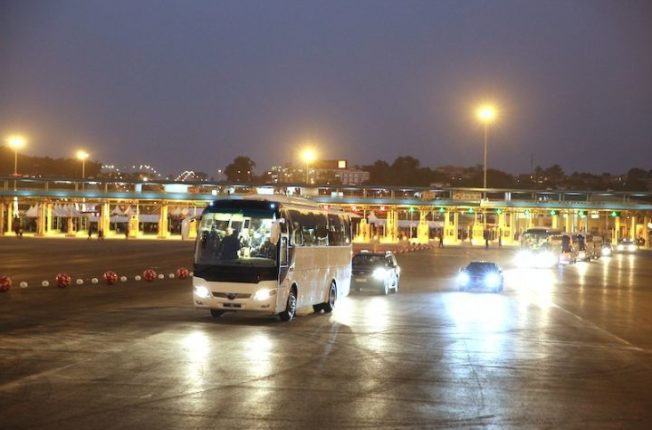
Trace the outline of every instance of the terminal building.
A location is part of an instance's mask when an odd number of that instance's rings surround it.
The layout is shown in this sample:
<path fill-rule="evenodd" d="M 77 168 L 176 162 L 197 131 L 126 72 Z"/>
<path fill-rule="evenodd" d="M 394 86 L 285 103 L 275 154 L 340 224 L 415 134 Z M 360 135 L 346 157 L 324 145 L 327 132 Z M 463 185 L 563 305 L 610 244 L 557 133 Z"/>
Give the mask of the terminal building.
<path fill-rule="evenodd" d="M 81 237 L 101 231 L 106 236 L 170 238 L 174 237 L 193 238 L 193 222 L 207 204 L 216 199 L 235 198 L 251 195 L 285 194 L 306 197 L 324 206 L 336 207 L 353 214 L 355 241 L 397 243 L 404 241 L 423 243 L 442 238 L 445 244 L 470 243 L 474 245 L 484 244 L 485 238 L 496 244 L 518 244 L 521 233 L 532 227 L 549 227 L 571 232 L 586 232 L 601 236 L 614 243 L 624 238 L 637 239 L 649 248 L 652 223 L 652 192 L 540 190 L 421 187 L 393 187 L 358 185 L 309 185 L 305 183 L 231 184 L 202 181 L 197 182 L 98 180 L 82 180 L 0 177 L 0 234 L 15 234 L 15 227 L 35 236 L 61 236 Z M 316 171 L 326 170 L 316 166 Z"/>

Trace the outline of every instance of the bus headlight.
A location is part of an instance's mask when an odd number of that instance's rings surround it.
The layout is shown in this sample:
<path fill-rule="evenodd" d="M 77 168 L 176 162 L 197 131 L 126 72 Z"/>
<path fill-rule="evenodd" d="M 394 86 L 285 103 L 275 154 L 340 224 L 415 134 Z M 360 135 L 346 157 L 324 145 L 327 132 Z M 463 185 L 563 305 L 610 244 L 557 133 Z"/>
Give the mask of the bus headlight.
<path fill-rule="evenodd" d="M 545 251 L 540 254 L 540 263 L 541 267 L 551 267 L 556 263 L 556 259 L 553 253 L 549 251 Z"/>
<path fill-rule="evenodd" d="M 515 262 L 517 266 L 522 268 L 527 267 L 529 267 L 533 265 L 533 261 L 534 259 L 532 253 L 529 251 L 522 250 L 517 253 L 515 260 Z"/>
<path fill-rule="evenodd" d="M 204 286 L 195 286 L 194 292 L 197 297 L 204 299 L 205 299 L 211 296 L 210 292 L 208 288 Z"/>
<path fill-rule="evenodd" d="M 253 297 L 255 301 L 263 301 L 268 299 L 276 294 L 276 289 L 272 289 L 264 288 L 257 291 L 256 292 Z"/>
<path fill-rule="evenodd" d="M 465 272 L 460 272 L 458 276 L 458 281 L 459 285 L 464 286 L 468 285 L 470 282 L 470 276 Z"/>
<path fill-rule="evenodd" d="M 494 273 L 490 273 L 485 276 L 485 285 L 490 288 L 494 288 L 499 286 L 500 284 L 500 278 L 498 274 Z"/>
<path fill-rule="evenodd" d="M 383 280 L 387 277 L 387 273 L 389 273 L 383 268 L 377 268 L 373 271 L 373 275 L 374 279 L 379 280 Z"/>

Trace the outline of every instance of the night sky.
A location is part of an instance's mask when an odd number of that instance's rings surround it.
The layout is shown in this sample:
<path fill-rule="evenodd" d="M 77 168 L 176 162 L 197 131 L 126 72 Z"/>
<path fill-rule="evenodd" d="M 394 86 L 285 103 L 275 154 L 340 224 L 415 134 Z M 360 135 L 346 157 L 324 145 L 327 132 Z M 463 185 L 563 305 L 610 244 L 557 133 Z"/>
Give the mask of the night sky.
<path fill-rule="evenodd" d="M 257 164 L 257 174 L 271 165 L 296 159 L 301 143 L 311 139 L 323 159 L 345 158 L 356 164 L 370 164 L 379 158 L 392 162 L 398 155 L 412 155 L 431 167 L 449 164 L 469 166 L 482 163 L 482 129 L 473 116 L 473 107 L 482 100 L 493 100 L 500 108 L 500 120 L 489 129 L 489 166 L 515 173 L 530 172 L 530 158 L 545 167 L 558 162 L 565 170 L 622 173 L 634 166 L 652 170 L 652 1 L 626 1 L 460 1 L 332 1 L 212 1 L 94 0 L 0 1 L 0 134 L 22 133 L 29 138 L 28 155 L 72 156 L 79 147 L 87 148 L 93 159 L 120 165 L 145 162 L 155 164 L 163 174 L 196 168 L 212 174 L 240 155 L 250 156 Z"/>

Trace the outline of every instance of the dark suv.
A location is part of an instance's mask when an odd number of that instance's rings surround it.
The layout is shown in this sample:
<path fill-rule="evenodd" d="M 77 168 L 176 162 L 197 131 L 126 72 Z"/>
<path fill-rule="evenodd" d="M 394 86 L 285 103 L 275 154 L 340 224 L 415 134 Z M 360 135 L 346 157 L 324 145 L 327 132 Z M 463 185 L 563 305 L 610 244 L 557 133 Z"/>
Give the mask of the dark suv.
<path fill-rule="evenodd" d="M 389 252 L 383 253 L 373 253 L 366 251 L 362 251 L 353 257 L 352 264 L 352 270 L 351 289 L 358 292 L 362 289 L 375 289 L 386 295 L 391 291 L 398 293 L 400 277 L 400 268 L 393 253 Z"/>

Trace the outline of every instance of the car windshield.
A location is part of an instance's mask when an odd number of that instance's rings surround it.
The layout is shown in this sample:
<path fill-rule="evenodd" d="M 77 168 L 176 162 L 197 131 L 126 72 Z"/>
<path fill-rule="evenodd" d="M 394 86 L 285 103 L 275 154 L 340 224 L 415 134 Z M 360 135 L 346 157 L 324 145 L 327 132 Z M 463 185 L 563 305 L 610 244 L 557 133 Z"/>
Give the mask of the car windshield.
<path fill-rule="evenodd" d="M 386 261 L 385 255 L 375 254 L 359 254 L 353 257 L 352 264 L 355 266 L 372 266 L 385 265 Z"/>
<path fill-rule="evenodd" d="M 466 267 L 466 271 L 473 273 L 482 273 L 492 271 L 499 271 L 494 263 L 484 262 L 472 262 Z"/>
<path fill-rule="evenodd" d="M 217 212 L 203 213 L 198 229 L 195 257 L 195 264 L 223 266 L 247 266 L 272 267 L 276 265 L 277 255 L 277 245 L 272 244 L 271 237 L 273 217 L 271 213 L 248 209 L 230 210 L 226 208 Z"/>
<path fill-rule="evenodd" d="M 634 244 L 634 241 L 630 239 L 623 239 L 621 242 L 621 244 L 627 245 L 630 244 Z"/>

